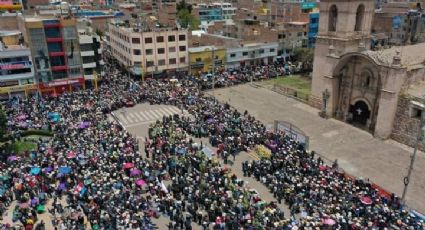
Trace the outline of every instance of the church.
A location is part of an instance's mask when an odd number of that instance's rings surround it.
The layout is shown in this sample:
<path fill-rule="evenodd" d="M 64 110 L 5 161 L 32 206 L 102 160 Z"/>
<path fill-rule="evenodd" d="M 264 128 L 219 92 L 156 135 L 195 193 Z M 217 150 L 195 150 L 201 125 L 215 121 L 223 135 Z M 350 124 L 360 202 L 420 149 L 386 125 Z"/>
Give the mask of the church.
<path fill-rule="evenodd" d="M 418 116 L 422 110 L 415 111 L 414 106 L 425 102 L 425 43 L 395 47 L 374 51 L 370 51 L 371 28 L 374 11 L 374 0 L 320 0 L 320 20 L 314 57 L 311 104 L 322 109 L 322 115 L 343 121 L 370 132 L 376 137 L 382 139 L 393 138 L 403 143 L 411 145 L 411 140 L 419 130 L 415 128 L 419 126 L 420 120 Z"/>

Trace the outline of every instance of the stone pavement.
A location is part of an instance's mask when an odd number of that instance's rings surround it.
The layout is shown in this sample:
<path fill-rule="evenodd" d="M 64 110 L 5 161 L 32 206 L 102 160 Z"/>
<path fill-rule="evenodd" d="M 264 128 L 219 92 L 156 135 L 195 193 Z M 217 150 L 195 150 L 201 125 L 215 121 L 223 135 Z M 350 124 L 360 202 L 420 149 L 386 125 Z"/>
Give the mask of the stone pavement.
<path fill-rule="evenodd" d="M 256 88 L 246 84 L 229 88 L 215 89 L 214 96 L 218 99 L 231 105 L 241 111 L 247 110 L 265 124 L 272 124 L 274 120 L 284 120 L 297 126 L 305 132 L 310 138 L 310 149 L 315 151 L 331 161 L 338 159 L 339 166 L 343 168 L 347 173 L 359 177 L 367 178 L 387 190 L 401 196 L 404 187 L 403 178 L 407 175 L 407 171 L 410 161 L 411 149 L 389 141 L 383 141 L 376 139 L 369 133 L 342 122 L 332 119 L 325 120 L 318 116 L 318 110 L 307 105 L 264 88 Z M 418 152 L 407 196 L 407 205 L 425 214 L 425 171 L 425 153 Z"/>

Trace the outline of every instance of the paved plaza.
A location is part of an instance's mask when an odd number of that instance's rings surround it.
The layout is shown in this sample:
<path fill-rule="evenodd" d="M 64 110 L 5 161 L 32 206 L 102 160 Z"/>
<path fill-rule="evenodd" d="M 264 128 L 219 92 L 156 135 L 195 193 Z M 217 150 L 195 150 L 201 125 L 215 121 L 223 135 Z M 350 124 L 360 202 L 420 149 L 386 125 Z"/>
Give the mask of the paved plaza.
<path fill-rule="evenodd" d="M 407 171 L 410 161 L 411 149 L 391 141 L 383 141 L 376 139 L 369 133 L 342 122 L 332 119 L 325 120 L 318 116 L 318 110 L 298 101 L 276 93 L 264 88 L 257 88 L 246 84 L 234 87 L 219 89 L 212 93 L 216 98 L 231 105 L 241 111 L 247 110 L 258 119 L 266 124 L 272 124 L 274 120 L 283 120 L 292 123 L 302 129 L 310 138 L 310 149 L 316 151 L 331 161 L 338 159 L 339 166 L 352 175 L 369 179 L 389 191 L 401 196 L 403 189 L 403 177 L 407 175 Z M 407 205 L 424 213 L 425 211 L 425 198 L 424 194 L 425 188 L 425 153 L 418 152 L 407 196 Z"/>

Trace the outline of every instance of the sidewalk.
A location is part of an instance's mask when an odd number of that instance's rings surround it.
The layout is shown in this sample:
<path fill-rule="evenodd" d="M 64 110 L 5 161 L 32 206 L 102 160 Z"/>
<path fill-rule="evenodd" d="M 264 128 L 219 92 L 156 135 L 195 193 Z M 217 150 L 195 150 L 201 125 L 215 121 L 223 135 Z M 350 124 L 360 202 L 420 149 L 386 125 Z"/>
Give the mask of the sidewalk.
<path fill-rule="evenodd" d="M 318 116 L 318 110 L 307 105 L 264 88 L 255 88 L 246 84 L 235 87 L 216 90 L 215 95 L 217 99 L 230 104 L 242 112 L 247 110 L 265 124 L 272 124 L 274 120 L 282 120 L 293 123 L 305 132 L 310 138 L 310 149 L 315 151 L 332 161 L 338 159 L 339 166 L 343 168 L 348 174 L 368 179 L 389 191 L 401 196 L 404 187 L 403 179 L 407 174 L 407 170 L 410 163 L 410 149 L 392 141 L 383 141 L 376 139 L 369 133 L 342 122 L 332 119 L 325 120 Z M 425 197 L 423 193 L 425 189 L 425 153 L 418 152 L 407 196 L 407 205 L 425 214 Z"/>

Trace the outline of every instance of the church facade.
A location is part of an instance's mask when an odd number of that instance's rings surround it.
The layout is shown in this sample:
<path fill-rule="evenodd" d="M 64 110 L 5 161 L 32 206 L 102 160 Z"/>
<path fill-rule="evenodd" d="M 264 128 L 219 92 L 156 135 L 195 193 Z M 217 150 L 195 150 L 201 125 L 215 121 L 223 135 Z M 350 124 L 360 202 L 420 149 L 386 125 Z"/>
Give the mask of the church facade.
<path fill-rule="evenodd" d="M 322 115 L 335 118 L 371 132 L 375 137 L 386 139 L 392 137 L 394 122 L 398 112 L 397 108 L 400 95 L 408 92 L 409 87 L 425 81 L 425 44 L 421 44 L 397 47 L 375 51 L 369 51 L 371 26 L 374 9 L 374 0 L 320 0 L 320 16 L 319 31 L 316 42 L 313 73 L 311 103 L 315 106 L 322 109 Z"/>

